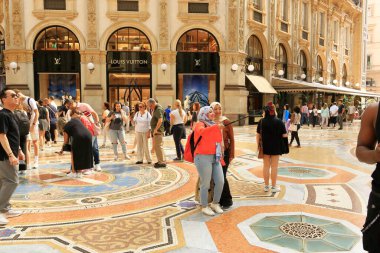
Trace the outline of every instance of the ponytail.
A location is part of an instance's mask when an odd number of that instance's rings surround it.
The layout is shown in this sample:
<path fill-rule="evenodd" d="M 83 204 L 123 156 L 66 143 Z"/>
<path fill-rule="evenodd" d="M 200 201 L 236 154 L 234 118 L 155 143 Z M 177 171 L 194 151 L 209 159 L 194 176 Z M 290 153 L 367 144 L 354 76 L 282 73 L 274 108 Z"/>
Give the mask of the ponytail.
<path fill-rule="evenodd" d="M 183 111 L 182 107 L 181 102 L 180 100 L 176 100 L 177 106 L 178 106 L 179 114 L 182 118 L 183 116 Z"/>

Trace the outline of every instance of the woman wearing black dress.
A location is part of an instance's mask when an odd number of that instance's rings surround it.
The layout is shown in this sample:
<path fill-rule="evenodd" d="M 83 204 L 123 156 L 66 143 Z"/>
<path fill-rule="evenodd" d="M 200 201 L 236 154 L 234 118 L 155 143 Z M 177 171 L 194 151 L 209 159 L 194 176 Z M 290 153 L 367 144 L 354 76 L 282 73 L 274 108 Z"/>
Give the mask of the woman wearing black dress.
<path fill-rule="evenodd" d="M 270 190 L 269 183 L 269 178 L 271 178 L 272 183 L 271 192 L 279 192 L 280 188 L 276 186 L 277 174 L 279 158 L 283 153 L 283 137 L 287 137 L 286 129 L 284 124 L 281 120 L 276 117 L 275 107 L 272 102 L 269 102 L 265 108 L 264 118 L 258 122 L 256 139 L 257 143 L 262 142 L 264 155 L 263 160 L 263 172 L 265 184 L 264 191 L 267 192 Z"/>
<path fill-rule="evenodd" d="M 92 136 L 90 132 L 83 124 L 79 118 L 72 118 L 64 127 L 64 144 L 68 144 L 71 137 L 71 141 L 72 171 L 77 173 L 77 175 L 81 175 L 80 170 L 91 169 L 93 168 L 92 138 Z"/>

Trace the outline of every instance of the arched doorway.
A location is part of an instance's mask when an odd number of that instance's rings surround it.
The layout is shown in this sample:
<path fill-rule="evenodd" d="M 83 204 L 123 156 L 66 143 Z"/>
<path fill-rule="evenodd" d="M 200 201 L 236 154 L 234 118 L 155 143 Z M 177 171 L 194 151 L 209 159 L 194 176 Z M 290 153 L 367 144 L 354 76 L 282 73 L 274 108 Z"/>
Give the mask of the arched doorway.
<path fill-rule="evenodd" d="M 77 36 L 71 31 L 65 27 L 59 26 L 50 26 L 41 31 L 36 37 L 34 44 L 34 52 L 33 56 L 34 64 L 35 98 L 46 98 L 52 96 L 59 100 L 60 100 L 64 97 L 71 97 L 75 99 L 81 99 L 80 68 L 80 53 L 79 55 L 80 45 Z"/>
<path fill-rule="evenodd" d="M 177 43 L 177 54 L 176 58 L 177 66 L 176 70 L 177 74 L 176 97 L 182 101 L 189 98 L 188 108 L 184 109 L 190 109 L 193 102 L 199 102 L 202 106 L 214 101 L 219 101 L 219 46 L 215 37 L 207 31 L 202 29 L 194 29 L 186 32 L 181 36 Z"/>
<path fill-rule="evenodd" d="M 287 55 L 286 50 L 283 44 L 281 42 L 276 49 L 275 55 L 276 63 L 276 76 L 280 70 L 283 70 L 284 72 L 282 76 L 280 77 L 287 78 L 288 71 L 287 70 Z"/>
<path fill-rule="evenodd" d="M 330 83 L 334 85 L 338 84 L 337 83 L 336 76 L 337 72 L 336 74 L 336 68 L 335 61 L 333 60 L 331 60 L 330 78 Z"/>
<path fill-rule="evenodd" d="M 323 63 L 321 58 L 318 54 L 317 59 L 317 66 L 315 80 L 316 82 L 323 83 Z"/>
<path fill-rule="evenodd" d="M 263 50 L 262 45 L 258 37 L 252 34 L 248 40 L 246 48 L 246 52 L 247 56 L 246 61 L 246 73 L 252 74 L 254 75 L 263 76 L 263 68 L 264 70 L 263 61 Z M 246 76 L 245 85 L 249 93 L 247 100 L 247 110 L 250 115 L 257 115 L 262 108 L 263 102 L 263 94 L 258 91 L 251 83 Z M 255 117 L 249 117 L 249 124 L 255 124 Z M 248 65 L 251 64 L 254 66 L 254 70 L 251 72 L 248 71 Z"/>
<path fill-rule="evenodd" d="M 342 73 L 342 85 L 347 86 L 349 86 L 349 84 L 347 80 L 348 80 L 347 77 L 347 71 L 346 64 L 343 64 Z"/>
<path fill-rule="evenodd" d="M 305 52 L 302 50 L 301 50 L 298 58 L 298 62 L 300 73 L 299 71 L 299 76 L 302 80 L 307 79 L 308 74 L 307 69 L 308 68 L 307 64 L 307 60 Z M 302 78 L 303 76 L 302 77 L 303 73 L 305 78 Z"/>
<path fill-rule="evenodd" d="M 109 38 L 106 46 L 107 54 L 107 95 L 108 101 L 112 104 L 117 101 L 127 104 L 131 109 L 138 101 L 145 101 L 151 97 L 151 44 L 149 38 L 141 30 L 131 27 L 125 27 L 114 32 Z"/>

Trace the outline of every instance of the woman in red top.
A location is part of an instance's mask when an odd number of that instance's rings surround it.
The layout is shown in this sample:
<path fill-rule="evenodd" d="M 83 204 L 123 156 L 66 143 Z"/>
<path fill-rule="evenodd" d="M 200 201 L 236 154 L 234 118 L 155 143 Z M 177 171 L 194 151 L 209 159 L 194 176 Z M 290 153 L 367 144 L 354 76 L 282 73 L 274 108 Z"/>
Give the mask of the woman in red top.
<path fill-rule="evenodd" d="M 198 139 L 202 138 L 199 142 L 194 154 L 194 161 L 200 177 L 200 199 L 203 213 L 212 216 L 216 213 L 224 213 L 219 204 L 223 188 L 224 182 L 223 172 L 221 163 L 222 161 L 222 149 L 221 145 L 222 139 L 222 135 L 221 131 L 224 127 L 223 124 L 215 124 L 214 120 L 215 114 L 210 106 L 201 107 L 198 117 L 199 122 L 194 125 L 194 140 L 197 144 Z M 211 177 L 214 181 L 215 185 L 214 189 L 213 202 L 208 206 L 208 191 L 210 187 L 210 183 Z"/>

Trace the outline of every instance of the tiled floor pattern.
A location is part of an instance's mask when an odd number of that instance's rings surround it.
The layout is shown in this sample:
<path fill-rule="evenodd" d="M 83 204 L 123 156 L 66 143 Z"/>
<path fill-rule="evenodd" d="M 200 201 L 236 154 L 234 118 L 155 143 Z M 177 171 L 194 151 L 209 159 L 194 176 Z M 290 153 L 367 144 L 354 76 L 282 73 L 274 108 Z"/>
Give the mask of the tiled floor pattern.
<path fill-rule="evenodd" d="M 359 121 L 352 126 L 347 126 L 343 131 L 303 127 L 300 131 L 302 149 L 291 148 L 290 154 L 281 157 L 279 172 L 280 193 L 273 194 L 263 192 L 262 161 L 256 158 L 255 127 L 249 126 L 235 128 L 237 145 L 236 157 L 230 167 L 228 178 L 235 205 L 222 215 L 207 217 L 201 213 L 194 199 L 195 184 L 198 176 L 193 164 L 170 162 L 176 156 L 172 137 L 165 137 L 165 150 L 169 164 L 166 169 L 155 169 L 149 164 L 135 165 L 135 157 L 130 161 L 114 161 L 111 148 L 101 149 L 102 171 L 82 178 L 69 178 L 64 174 L 69 168 L 69 155 L 58 156 L 55 152 L 59 147 L 47 148 L 43 151 L 39 169 L 30 171 L 20 179 L 20 184 L 12 199 L 13 207 L 24 211 L 22 216 L 11 219 L 8 225 L 0 229 L 0 252 L 176 252 L 362 252 L 360 229 L 365 217 L 366 203 L 370 189 L 370 173 L 374 168 L 357 162 L 354 153 Z M 132 143 L 133 135 L 128 134 L 128 143 Z"/>

